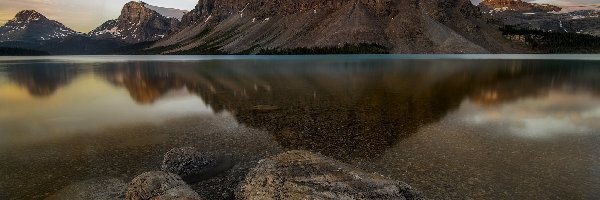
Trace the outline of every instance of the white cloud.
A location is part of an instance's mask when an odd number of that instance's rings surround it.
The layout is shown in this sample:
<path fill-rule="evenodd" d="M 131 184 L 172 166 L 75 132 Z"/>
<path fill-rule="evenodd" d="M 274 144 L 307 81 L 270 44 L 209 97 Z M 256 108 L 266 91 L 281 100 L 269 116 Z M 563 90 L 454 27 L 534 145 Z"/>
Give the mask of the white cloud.
<path fill-rule="evenodd" d="M 515 136 L 533 139 L 543 139 L 561 136 L 594 134 L 594 131 L 600 129 L 600 102 L 597 96 L 581 93 L 576 93 L 560 91 L 552 91 L 547 95 L 523 99 L 494 106 L 481 106 L 475 103 L 469 101 L 465 101 L 458 112 L 467 123 L 489 127 L 501 127 L 505 129 L 504 131 Z M 498 130 L 495 132 L 504 132 Z"/>

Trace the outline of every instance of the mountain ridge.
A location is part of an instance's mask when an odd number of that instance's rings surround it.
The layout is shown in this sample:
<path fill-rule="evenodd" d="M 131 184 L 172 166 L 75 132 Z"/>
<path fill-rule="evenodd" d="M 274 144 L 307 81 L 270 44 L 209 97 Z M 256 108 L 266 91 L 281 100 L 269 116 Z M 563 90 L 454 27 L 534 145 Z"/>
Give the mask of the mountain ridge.
<path fill-rule="evenodd" d="M 345 1 L 341 0 L 279 1 L 251 0 L 230 1 L 200 0 L 197 6 L 183 17 L 181 23 L 184 28 L 156 43 L 153 48 L 167 49 L 162 53 L 190 52 L 208 50 L 215 50 L 232 53 L 256 52 L 267 49 L 317 48 L 368 43 L 385 46 L 392 53 L 480 53 L 517 51 L 502 39 L 500 32 L 488 26 L 480 19 L 478 9 L 469 0 L 412 0 L 408 1 L 390 0 L 382 1 L 361 0 Z"/>
<path fill-rule="evenodd" d="M 598 33 L 594 27 L 585 30 L 581 27 L 592 23 L 598 17 L 597 12 L 581 12 L 558 15 L 554 7 L 543 5 L 544 10 L 538 9 L 540 5 L 527 3 L 520 0 L 485 0 L 477 7 L 468 0 L 308 0 L 304 1 L 284 0 L 277 1 L 263 0 L 199 0 L 197 5 L 189 12 L 150 5 L 140 1 L 132 1 L 125 4 L 118 19 L 109 20 L 87 34 L 78 33 L 55 21 L 50 20 L 35 11 L 29 10 L 22 11 L 7 25 L 0 27 L 0 46 L 46 51 L 53 54 L 226 54 L 365 53 L 516 53 L 537 52 L 528 47 L 531 43 L 515 41 L 516 37 L 502 32 L 509 25 L 515 24 L 511 30 L 515 30 L 524 24 L 530 26 L 550 27 L 552 32 L 558 27 L 565 32 L 582 33 L 593 35 Z M 50 26 L 41 30 L 58 30 L 67 32 L 53 33 L 57 37 L 45 37 L 38 34 L 33 37 L 23 37 L 19 40 L 7 40 L 6 29 L 17 27 L 10 24 L 36 24 L 39 20 Z M 558 19 L 542 21 L 538 16 L 551 16 Z M 174 12 L 162 15 L 158 10 L 164 10 Z M 497 7 L 509 5 L 517 5 L 513 8 Z M 532 8 L 540 12 L 532 13 Z M 497 6 L 490 9 L 491 4 Z"/>

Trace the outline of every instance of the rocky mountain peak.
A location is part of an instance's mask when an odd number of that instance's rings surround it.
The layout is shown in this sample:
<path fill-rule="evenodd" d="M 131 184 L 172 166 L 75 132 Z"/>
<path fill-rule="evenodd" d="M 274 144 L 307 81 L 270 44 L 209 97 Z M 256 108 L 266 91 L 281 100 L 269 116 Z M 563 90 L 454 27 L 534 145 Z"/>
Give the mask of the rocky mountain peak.
<path fill-rule="evenodd" d="M 132 1 L 125 4 L 121 11 L 121 15 L 119 16 L 118 20 L 125 21 L 134 21 L 145 20 L 142 18 L 146 18 L 159 13 L 156 13 L 152 10 L 149 9 L 145 7 L 143 2 Z"/>
<path fill-rule="evenodd" d="M 129 43 L 136 43 L 148 41 L 152 41 L 160 39 L 167 35 L 177 28 L 179 21 L 175 18 L 171 18 L 164 16 L 149 8 L 145 2 L 132 1 L 124 5 L 120 15 L 117 19 L 107 21 L 99 27 L 90 32 L 90 36 L 98 38 L 114 38 L 122 40 Z"/>
<path fill-rule="evenodd" d="M 24 10 L 17 13 L 14 18 L 13 21 L 18 22 L 25 22 L 41 20 L 48 20 L 45 16 L 41 14 L 34 10 Z"/>

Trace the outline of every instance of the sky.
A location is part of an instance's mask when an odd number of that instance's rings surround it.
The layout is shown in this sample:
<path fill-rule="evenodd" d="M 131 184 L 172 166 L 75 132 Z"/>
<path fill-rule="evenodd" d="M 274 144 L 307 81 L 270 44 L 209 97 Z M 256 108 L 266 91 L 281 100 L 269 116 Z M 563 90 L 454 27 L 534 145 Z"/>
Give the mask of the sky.
<path fill-rule="evenodd" d="M 84 32 L 88 32 L 99 26 L 104 22 L 108 20 L 117 18 L 123 5 L 130 0 L 0 0 L 0 24 L 4 24 L 7 21 L 13 18 L 16 13 L 22 10 L 31 9 L 38 11 L 50 19 L 56 20 L 77 31 Z M 144 2 L 157 6 L 190 10 L 197 4 L 198 0 L 144 0 Z M 600 0 L 526 0 L 539 3 L 548 3 L 563 6 L 569 6 L 587 4 L 600 4 Z M 475 3 L 478 3 L 482 0 L 470 0 Z"/>

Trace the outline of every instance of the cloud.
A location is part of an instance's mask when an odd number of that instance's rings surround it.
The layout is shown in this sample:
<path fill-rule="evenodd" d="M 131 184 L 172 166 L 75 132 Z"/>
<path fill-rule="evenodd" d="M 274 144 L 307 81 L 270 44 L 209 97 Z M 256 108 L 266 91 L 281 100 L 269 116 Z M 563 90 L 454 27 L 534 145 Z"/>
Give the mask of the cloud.
<path fill-rule="evenodd" d="M 557 90 L 551 90 L 548 95 L 519 100 L 492 107 L 486 106 L 481 106 L 469 101 L 463 103 L 459 112 L 465 122 L 490 127 L 501 127 L 506 128 L 506 132 L 518 137 L 534 139 L 543 139 L 573 135 L 583 135 L 598 134 L 592 131 L 600 129 L 600 104 L 599 97 L 590 94 Z"/>

